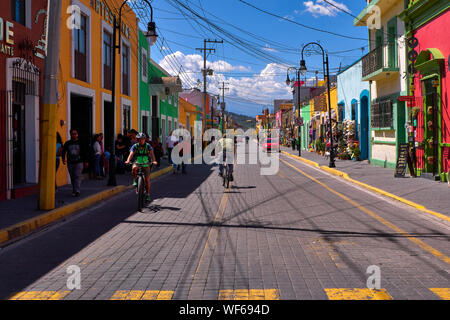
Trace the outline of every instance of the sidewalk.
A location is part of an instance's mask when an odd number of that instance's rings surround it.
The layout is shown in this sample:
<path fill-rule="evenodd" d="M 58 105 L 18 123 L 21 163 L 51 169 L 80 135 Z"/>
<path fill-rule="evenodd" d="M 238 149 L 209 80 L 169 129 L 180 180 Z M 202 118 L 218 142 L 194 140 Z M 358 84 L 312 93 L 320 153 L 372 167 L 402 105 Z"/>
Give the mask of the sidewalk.
<path fill-rule="evenodd" d="M 450 189 L 446 183 L 442 183 L 422 178 L 413 178 L 407 174 L 404 178 L 394 178 L 394 169 L 378 167 L 370 164 L 366 161 L 341 160 L 336 158 L 335 163 L 337 170 L 347 173 L 351 178 L 369 185 L 383 190 L 397 196 L 421 205 L 430 210 L 434 211 L 450 217 Z M 313 152 L 302 150 L 302 158 L 318 163 L 319 165 L 328 167 L 329 160 Z M 282 151 L 298 156 L 298 150 L 293 151 L 292 148 L 282 147 Z"/>
<path fill-rule="evenodd" d="M 0 202 L 0 230 L 32 218 L 36 217 L 49 211 L 38 209 L 38 194 L 34 194 L 29 196 L 14 200 L 7 200 Z M 106 177 L 102 180 L 83 180 L 81 184 L 81 193 L 79 197 L 72 197 L 72 188 L 71 183 L 57 188 L 55 195 L 55 209 L 80 201 L 89 197 L 107 190 L 111 190 L 118 187 L 107 186 L 108 181 L 108 177 Z M 132 178 L 131 173 L 126 172 L 125 174 L 117 174 L 116 176 L 117 186 L 130 186 L 132 183 Z M 157 170 L 153 169 L 151 173 L 156 172 L 169 167 L 167 159 L 161 159 L 161 166 Z"/>

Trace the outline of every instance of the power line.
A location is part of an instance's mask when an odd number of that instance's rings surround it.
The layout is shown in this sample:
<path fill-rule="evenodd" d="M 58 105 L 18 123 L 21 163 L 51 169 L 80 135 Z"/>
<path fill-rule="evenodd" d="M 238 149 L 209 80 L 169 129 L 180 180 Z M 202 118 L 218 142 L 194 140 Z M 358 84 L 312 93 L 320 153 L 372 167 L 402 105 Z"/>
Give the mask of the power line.
<path fill-rule="evenodd" d="M 248 6 L 253 8 L 268 15 L 270 15 L 289 22 L 314 31 L 320 32 L 345 38 L 355 40 L 361 40 L 366 41 L 369 39 L 364 38 L 354 37 L 342 34 L 337 33 L 330 31 L 302 24 L 293 20 L 283 17 L 260 8 L 253 5 L 243 0 L 238 0 L 238 1 L 243 3 Z"/>

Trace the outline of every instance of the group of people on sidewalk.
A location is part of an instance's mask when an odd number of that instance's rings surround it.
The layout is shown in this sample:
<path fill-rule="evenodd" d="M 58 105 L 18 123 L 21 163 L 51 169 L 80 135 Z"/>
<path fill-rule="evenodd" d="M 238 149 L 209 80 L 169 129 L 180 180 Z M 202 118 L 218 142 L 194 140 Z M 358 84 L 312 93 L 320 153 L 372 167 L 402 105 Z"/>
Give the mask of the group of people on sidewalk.
<path fill-rule="evenodd" d="M 57 133 L 56 162 L 56 171 L 58 171 L 61 162 L 67 166 L 71 181 L 73 191 L 72 196 L 79 196 L 82 177 L 82 173 L 87 170 L 91 178 L 101 180 L 109 174 L 109 161 L 111 154 L 108 148 L 104 149 L 103 139 L 104 137 L 102 133 L 94 134 L 91 144 L 87 144 L 80 140 L 78 130 L 70 129 L 70 139 L 64 143 L 59 133 Z M 142 136 L 134 129 L 129 130 L 125 129 L 123 134 L 118 134 L 115 144 L 115 154 L 118 174 L 123 174 L 132 170 L 132 169 L 126 166 L 127 159 L 133 151 L 133 147 L 138 144 L 138 136 Z M 161 164 L 161 160 L 164 156 L 167 149 L 169 164 L 174 166 L 174 173 L 181 170 L 183 174 L 186 174 L 186 166 L 184 162 L 180 165 L 175 165 L 172 161 L 171 153 L 175 145 L 182 141 L 173 137 L 171 131 L 171 135 L 166 139 L 166 148 L 165 150 L 158 136 L 153 140 L 145 133 L 145 141 L 150 147 L 155 159 L 155 167 L 159 168 Z"/>

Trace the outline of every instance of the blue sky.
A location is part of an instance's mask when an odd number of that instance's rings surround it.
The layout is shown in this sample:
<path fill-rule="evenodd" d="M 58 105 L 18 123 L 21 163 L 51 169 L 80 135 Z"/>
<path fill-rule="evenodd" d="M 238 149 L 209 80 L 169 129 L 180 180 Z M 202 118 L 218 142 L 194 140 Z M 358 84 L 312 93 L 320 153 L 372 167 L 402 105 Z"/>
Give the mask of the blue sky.
<path fill-rule="evenodd" d="M 273 99 L 292 98 L 292 93 L 285 83 L 287 66 L 299 66 L 301 47 L 310 41 L 319 41 L 329 53 L 330 71 L 332 73 L 360 58 L 363 54 L 361 47 L 367 53 L 367 28 L 353 26 L 353 16 L 357 16 L 365 6 L 366 2 L 362 0 L 358 1 L 326 0 L 351 14 L 347 14 L 321 0 L 298 1 L 278 0 L 244 0 L 250 4 L 274 14 L 308 26 L 359 39 L 353 39 L 311 30 L 259 11 L 237 0 L 152 0 L 153 17 L 158 29 L 159 39 L 151 49 L 151 57 L 172 74 L 180 74 L 184 87 L 189 88 L 195 86 L 198 80 L 203 81 L 200 69 L 203 67 L 203 56 L 196 48 L 203 47 L 203 39 L 213 39 L 224 40 L 224 44 L 208 44 L 217 51 L 208 56 L 208 68 L 214 69 L 215 75 L 208 77 L 208 91 L 218 95 L 220 82 L 225 81 L 230 89 L 224 94 L 228 110 L 253 116 L 260 113 L 264 106 L 273 105 Z M 319 77 L 322 78 L 322 58 L 319 54 L 305 58 L 308 70 L 320 70 Z M 193 14 L 188 8 L 217 25 L 215 29 Z M 314 76 L 314 71 L 307 75 L 308 79 Z M 141 20 L 148 21 L 141 13 Z M 134 0 L 138 4 L 143 0 Z"/>

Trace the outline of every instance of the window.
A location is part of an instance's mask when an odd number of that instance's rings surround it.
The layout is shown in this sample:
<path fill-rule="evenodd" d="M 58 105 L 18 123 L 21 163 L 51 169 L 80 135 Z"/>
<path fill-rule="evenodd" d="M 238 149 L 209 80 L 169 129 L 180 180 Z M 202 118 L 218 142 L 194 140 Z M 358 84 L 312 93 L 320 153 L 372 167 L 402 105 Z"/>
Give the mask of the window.
<path fill-rule="evenodd" d="M 397 25 L 396 27 L 397 21 L 395 16 L 393 19 L 389 21 L 387 25 L 388 33 L 387 38 L 388 36 L 388 66 L 393 68 L 397 67 L 397 53 L 396 55 L 397 47 L 396 41 L 397 35 L 396 36 L 397 30 Z"/>
<path fill-rule="evenodd" d="M 142 132 L 143 132 L 148 135 L 149 131 L 148 133 L 148 116 L 144 115 L 142 117 L 141 124 Z"/>
<path fill-rule="evenodd" d="M 124 105 L 123 108 L 123 129 L 131 130 L 131 107 L 126 105 Z"/>
<path fill-rule="evenodd" d="M 11 15 L 13 20 L 23 25 L 26 25 L 25 16 L 26 18 L 25 11 L 25 1 L 27 0 L 12 0 L 11 3 Z"/>
<path fill-rule="evenodd" d="M 125 45 L 123 45 L 122 50 L 122 93 L 126 95 L 129 95 L 129 47 Z"/>
<path fill-rule="evenodd" d="M 372 128 L 393 128 L 393 119 L 392 100 L 386 100 L 378 102 L 373 102 L 371 105 L 371 124 Z"/>
<path fill-rule="evenodd" d="M 75 78 L 83 81 L 87 81 L 87 53 L 86 46 L 87 40 L 86 42 L 87 30 L 87 17 L 81 13 L 80 20 L 80 29 L 74 29 L 75 57 Z"/>
<path fill-rule="evenodd" d="M 113 52 L 112 45 L 112 35 L 104 30 L 103 39 L 103 67 L 104 83 L 103 87 L 106 89 L 111 90 L 112 88 L 112 56 Z"/>
<path fill-rule="evenodd" d="M 142 49 L 141 60 L 142 79 L 142 81 L 147 82 L 147 76 L 148 72 L 147 67 L 148 67 L 147 62 L 147 53 L 145 49 Z"/>

